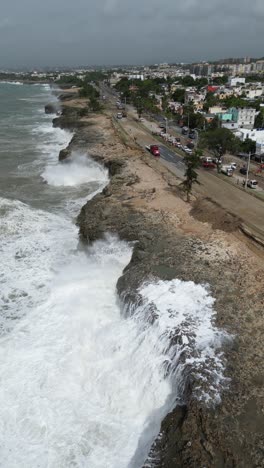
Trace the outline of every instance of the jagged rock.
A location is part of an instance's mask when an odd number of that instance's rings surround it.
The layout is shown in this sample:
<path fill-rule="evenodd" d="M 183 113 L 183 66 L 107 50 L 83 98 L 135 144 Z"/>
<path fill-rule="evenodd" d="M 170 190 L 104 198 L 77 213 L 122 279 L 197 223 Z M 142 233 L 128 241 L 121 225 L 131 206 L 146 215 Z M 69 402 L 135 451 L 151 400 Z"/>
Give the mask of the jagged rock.
<path fill-rule="evenodd" d="M 45 113 L 48 114 L 56 114 L 58 112 L 58 108 L 57 104 L 52 103 L 45 105 Z"/>

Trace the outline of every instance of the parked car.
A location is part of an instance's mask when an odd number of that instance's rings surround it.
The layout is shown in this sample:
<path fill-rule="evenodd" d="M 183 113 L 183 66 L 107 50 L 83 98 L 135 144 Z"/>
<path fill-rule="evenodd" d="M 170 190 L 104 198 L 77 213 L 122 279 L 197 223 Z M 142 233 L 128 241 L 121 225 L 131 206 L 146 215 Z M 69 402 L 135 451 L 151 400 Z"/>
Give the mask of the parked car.
<path fill-rule="evenodd" d="M 222 159 L 220 158 L 215 157 L 211 159 L 213 160 L 212 161 L 216 164 L 221 164 L 222 163 Z"/>
<path fill-rule="evenodd" d="M 186 146 L 183 146 L 182 148 L 184 152 L 186 152 L 188 154 L 192 154 L 192 150 Z"/>
<path fill-rule="evenodd" d="M 246 167 L 242 167 L 242 169 L 241 167 L 239 172 L 244 175 L 248 174 L 247 173 L 247 168 Z"/>
<path fill-rule="evenodd" d="M 229 166 L 222 166 L 221 168 L 221 172 L 226 175 L 230 177 L 231 176 L 233 176 L 233 169 Z"/>
<path fill-rule="evenodd" d="M 214 162 L 212 158 L 210 157 L 204 157 L 203 160 L 203 162 L 209 163 L 213 163 Z"/>
<path fill-rule="evenodd" d="M 215 168 L 215 164 L 213 162 L 209 162 L 203 161 L 202 166 L 207 169 L 213 169 Z"/>
<path fill-rule="evenodd" d="M 247 182 L 247 186 L 252 189 L 256 189 L 258 185 L 258 182 L 255 180 L 248 180 Z"/>
<path fill-rule="evenodd" d="M 232 169 L 236 170 L 237 166 L 237 163 L 235 162 L 231 162 L 230 165 Z"/>
<path fill-rule="evenodd" d="M 118 120 L 119 119 L 122 119 L 123 117 L 123 116 L 122 112 L 118 112 L 116 116 Z"/>

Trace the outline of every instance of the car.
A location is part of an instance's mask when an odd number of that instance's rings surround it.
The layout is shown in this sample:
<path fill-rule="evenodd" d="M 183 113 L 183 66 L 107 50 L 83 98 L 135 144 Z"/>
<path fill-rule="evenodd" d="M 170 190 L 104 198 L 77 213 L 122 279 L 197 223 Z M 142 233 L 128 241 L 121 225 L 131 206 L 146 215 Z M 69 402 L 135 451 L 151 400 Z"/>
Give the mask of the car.
<path fill-rule="evenodd" d="M 247 187 L 254 189 L 256 189 L 258 185 L 258 182 L 255 180 L 248 180 L 247 183 Z"/>
<path fill-rule="evenodd" d="M 120 112 L 118 112 L 116 116 L 117 119 L 122 119 L 123 118 L 123 114 Z"/>
<path fill-rule="evenodd" d="M 239 172 L 244 175 L 248 174 L 247 173 L 247 168 L 245 167 L 241 167 L 243 168 L 240 168 Z"/>
<path fill-rule="evenodd" d="M 204 161 L 202 164 L 203 167 L 207 169 L 214 169 L 215 167 L 214 163 L 212 162 L 208 162 Z"/>
<path fill-rule="evenodd" d="M 184 147 L 182 148 L 184 152 L 185 152 L 189 154 L 193 153 L 192 152 L 192 150 L 186 146 L 182 146 Z"/>
<path fill-rule="evenodd" d="M 215 164 L 222 164 L 222 160 L 221 157 L 217 158 L 219 157 L 216 157 L 212 158 L 212 159 Z"/>
<path fill-rule="evenodd" d="M 164 123 L 160 123 L 159 126 L 161 128 L 166 128 L 166 125 Z"/>
<path fill-rule="evenodd" d="M 230 165 L 233 170 L 235 170 L 237 167 L 237 163 L 235 162 L 231 162 Z"/>

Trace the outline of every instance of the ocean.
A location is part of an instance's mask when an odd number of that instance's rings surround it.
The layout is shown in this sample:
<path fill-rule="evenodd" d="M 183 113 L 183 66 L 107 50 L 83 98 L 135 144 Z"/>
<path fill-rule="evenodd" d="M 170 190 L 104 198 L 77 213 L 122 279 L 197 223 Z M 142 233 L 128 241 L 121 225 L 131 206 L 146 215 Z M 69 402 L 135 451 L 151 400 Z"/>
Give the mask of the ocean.
<path fill-rule="evenodd" d="M 132 246 L 110 233 L 92 245 L 84 246 L 80 243 L 75 220 L 83 204 L 101 190 L 108 183 L 108 173 L 104 168 L 80 152 L 75 154 L 65 163 L 58 161 L 59 151 L 67 146 L 72 137 L 70 132 L 52 127 L 52 116 L 44 114 L 44 105 L 55 100 L 48 85 L 27 85 L 0 83 L 0 250 L 1 260 L 0 285 L 0 468 L 140 468 L 146 458 L 152 443 L 159 432 L 162 420 L 181 396 L 177 393 L 186 364 L 198 374 L 207 361 L 214 362 L 212 373 L 215 377 L 215 399 L 219 398 L 219 389 L 223 375 L 223 363 L 218 351 L 223 334 L 214 325 L 214 301 L 207 286 L 175 280 L 169 282 L 157 280 L 141 287 L 142 304 L 129 313 L 116 294 L 116 282 L 131 258 Z M 178 344 L 170 345 L 170 339 L 175 329 L 181 337 Z M 158 313 L 154 324 L 147 318 L 153 305 Z"/>

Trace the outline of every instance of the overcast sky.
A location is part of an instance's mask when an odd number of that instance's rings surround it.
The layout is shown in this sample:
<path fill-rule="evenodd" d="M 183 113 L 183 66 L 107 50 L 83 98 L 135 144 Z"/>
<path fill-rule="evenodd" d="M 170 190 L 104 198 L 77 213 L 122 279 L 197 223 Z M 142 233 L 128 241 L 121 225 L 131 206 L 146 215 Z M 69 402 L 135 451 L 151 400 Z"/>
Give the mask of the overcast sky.
<path fill-rule="evenodd" d="M 264 56 L 264 0 L 47 0 L 1 0 L 0 13 L 0 69 L 4 67 L 75 65 L 142 63 L 171 62 L 182 61 L 186 62 L 236 56 L 246 56 L 257 57 Z"/>

